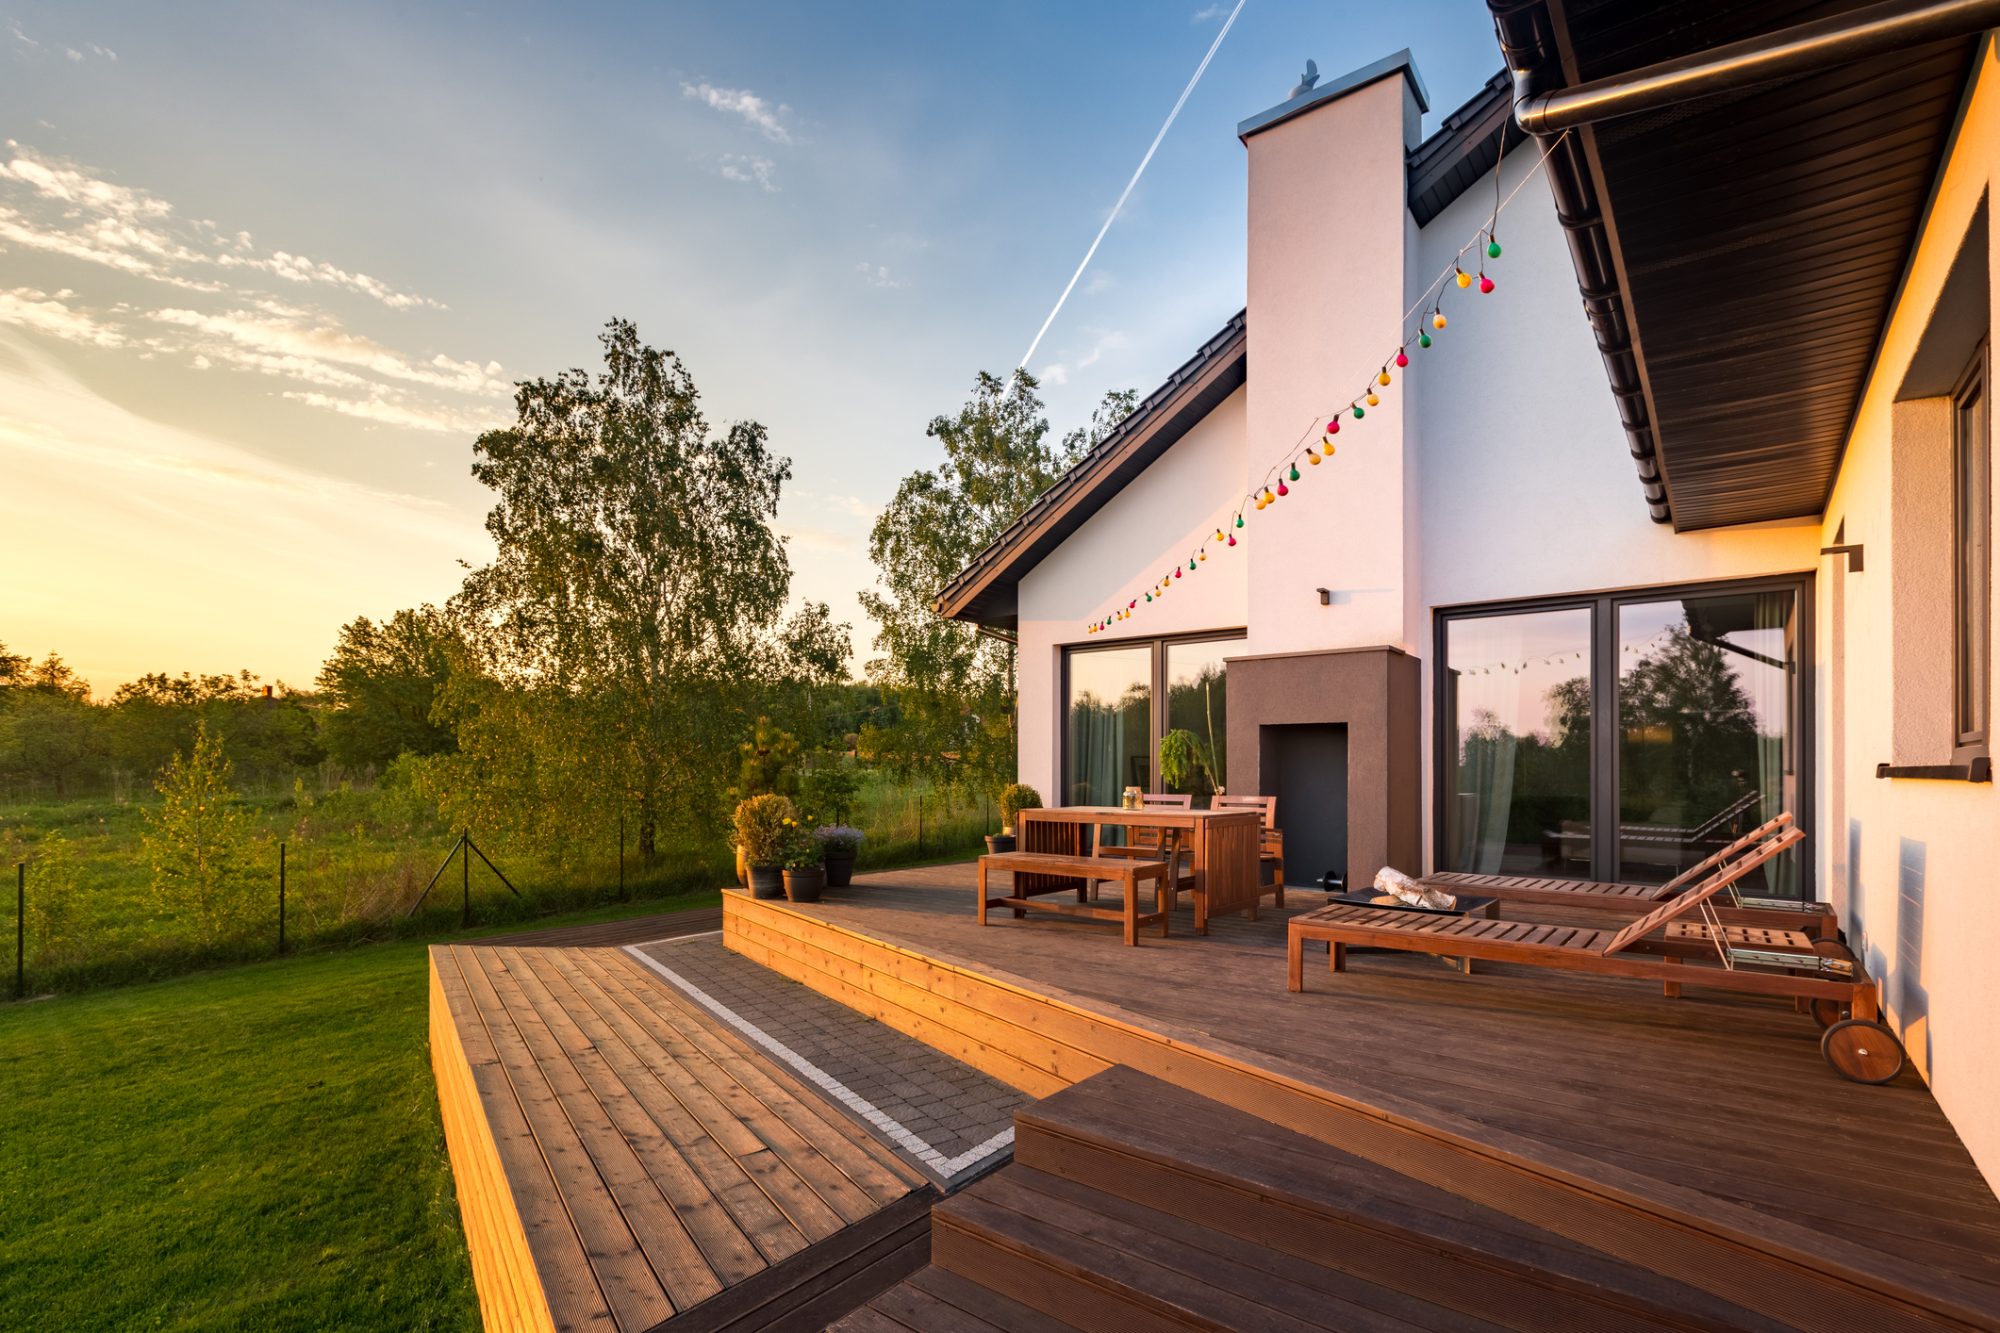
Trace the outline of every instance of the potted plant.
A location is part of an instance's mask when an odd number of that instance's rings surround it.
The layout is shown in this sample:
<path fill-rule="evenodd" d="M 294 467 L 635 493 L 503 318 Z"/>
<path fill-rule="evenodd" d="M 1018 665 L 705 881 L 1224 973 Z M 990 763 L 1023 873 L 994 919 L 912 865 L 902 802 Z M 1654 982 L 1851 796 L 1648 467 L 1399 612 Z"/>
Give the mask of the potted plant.
<path fill-rule="evenodd" d="M 819 839 L 796 819 L 786 819 L 780 845 L 783 893 L 792 902 L 813 902 L 819 899 L 826 885 L 826 871 L 823 860 L 824 852 Z"/>
<path fill-rule="evenodd" d="M 1199 802 L 1208 799 L 1199 791 L 1199 784 L 1205 781 L 1211 792 L 1220 791 L 1220 782 L 1206 748 L 1192 731 L 1177 727 L 1162 736 L 1159 748 L 1159 772 L 1169 791 L 1193 791 Z"/>
<path fill-rule="evenodd" d="M 1026 784 L 1014 783 L 1003 788 L 998 797 L 1002 826 L 999 836 L 987 836 L 986 843 L 989 853 L 999 854 L 1014 851 L 1017 847 L 1016 820 L 1020 810 L 1041 808 L 1043 803 L 1038 790 Z"/>
<path fill-rule="evenodd" d="M 796 812 L 789 798 L 770 793 L 749 797 L 736 807 L 734 823 L 738 844 L 748 868 L 748 881 L 753 897 L 776 898 L 783 896 L 783 858 L 787 826 L 796 823 Z"/>
<path fill-rule="evenodd" d="M 846 887 L 850 885 L 853 869 L 864 833 L 857 828 L 843 824 L 819 827 L 813 835 L 822 848 L 827 887 Z"/>

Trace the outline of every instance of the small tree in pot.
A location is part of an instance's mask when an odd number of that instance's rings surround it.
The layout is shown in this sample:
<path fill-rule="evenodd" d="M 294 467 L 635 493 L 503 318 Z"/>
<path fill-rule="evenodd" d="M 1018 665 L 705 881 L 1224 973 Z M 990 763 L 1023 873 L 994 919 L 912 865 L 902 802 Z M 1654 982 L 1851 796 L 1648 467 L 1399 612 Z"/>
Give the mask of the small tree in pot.
<path fill-rule="evenodd" d="M 819 839 L 796 819 L 786 819 L 781 840 L 782 881 L 784 896 L 794 902 L 814 902 L 820 898 L 826 885 L 823 847 Z"/>
<path fill-rule="evenodd" d="M 857 828 L 842 824 L 820 827 L 813 834 L 822 847 L 828 887 L 846 887 L 850 885 L 853 869 L 864 833 Z"/>
<path fill-rule="evenodd" d="M 1017 845 L 1016 822 L 1020 810 L 1041 808 L 1043 803 L 1038 790 L 1026 784 L 1014 783 L 1003 788 L 998 796 L 1002 825 L 1000 835 L 986 837 L 988 851 L 995 854 L 1014 851 Z"/>
<path fill-rule="evenodd" d="M 748 865 L 749 886 L 754 896 L 760 898 L 777 898 L 783 896 L 783 861 L 787 828 L 796 824 L 796 811 L 788 797 L 767 793 L 747 798 L 736 807 L 734 823 L 738 844 Z"/>

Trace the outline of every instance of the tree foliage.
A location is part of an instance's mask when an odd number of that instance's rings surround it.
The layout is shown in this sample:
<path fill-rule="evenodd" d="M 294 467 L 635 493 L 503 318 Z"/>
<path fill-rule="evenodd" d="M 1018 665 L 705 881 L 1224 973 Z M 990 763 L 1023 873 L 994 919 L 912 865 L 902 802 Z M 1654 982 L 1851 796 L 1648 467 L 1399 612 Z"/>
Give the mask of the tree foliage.
<path fill-rule="evenodd" d="M 450 728 L 434 715 L 461 639 L 446 613 L 428 604 L 414 610 L 400 610 L 379 624 L 363 616 L 342 627 L 336 647 L 320 671 L 316 684 L 327 709 L 322 732 L 328 755 L 341 765 L 385 767 L 401 754 L 429 755 L 451 751 L 455 742 Z"/>
<path fill-rule="evenodd" d="M 1137 396 L 1130 391 L 1107 393 L 1089 424 L 1055 440 L 1033 377 L 1018 369 L 1006 380 L 982 371 L 975 380 L 971 397 L 954 415 L 935 417 L 926 432 L 945 450 L 941 465 L 906 476 L 871 530 L 870 553 L 877 567 L 878 587 L 862 592 L 861 602 L 878 627 L 874 645 L 883 656 L 870 667 L 876 681 L 895 692 L 901 716 L 871 739 L 890 763 L 907 774 L 984 791 L 1012 775 L 1015 753 L 1013 721 L 1014 665 L 1012 645 L 980 635 L 970 624 L 941 618 L 933 609 L 936 595 L 1039 496 L 1131 411 Z"/>
<path fill-rule="evenodd" d="M 468 804 L 496 797 L 513 809 L 573 805 L 580 794 L 603 801 L 607 819 L 625 805 L 636 815 L 640 853 L 652 857 L 664 825 L 717 829 L 733 752 L 759 690 L 775 680 L 831 672 L 831 617 L 820 607 L 780 624 L 791 576 L 783 541 L 772 524 L 790 463 L 770 450 L 763 426 L 745 421 L 711 432 L 690 374 L 674 353 L 645 346 L 632 323 L 614 319 L 602 334 L 603 368 L 595 377 L 580 369 L 518 385 L 515 425 L 479 437 L 473 474 L 496 493 L 486 526 L 498 549 L 493 563 L 471 574 L 454 606 L 467 621 L 467 657 L 444 702 L 460 738 L 450 786 Z"/>

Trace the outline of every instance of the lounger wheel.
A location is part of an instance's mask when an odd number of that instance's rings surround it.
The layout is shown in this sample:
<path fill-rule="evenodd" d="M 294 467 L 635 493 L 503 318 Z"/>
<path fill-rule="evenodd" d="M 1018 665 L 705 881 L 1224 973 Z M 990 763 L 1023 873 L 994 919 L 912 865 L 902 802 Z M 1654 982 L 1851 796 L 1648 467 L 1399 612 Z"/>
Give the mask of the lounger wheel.
<path fill-rule="evenodd" d="M 1821 1044 L 1823 1057 L 1840 1074 L 1851 1081 L 1875 1085 L 1886 1084 L 1899 1076 L 1906 1063 L 1905 1052 L 1896 1035 L 1885 1025 L 1869 1020 L 1849 1018 L 1835 1023 L 1823 1033 Z"/>
<path fill-rule="evenodd" d="M 1810 1003 L 1810 1011 L 1821 1029 L 1828 1029 L 1850 1017 L 1851 1007 L 1847 1002 L 1822 997 L 1813 999 Z M 1852 951 L 1840 940 L 1829 938 L 1813 940 L 1813 951 L 1818 957 L 1839 959 L 1850 962 L 1858 961 Z"/>

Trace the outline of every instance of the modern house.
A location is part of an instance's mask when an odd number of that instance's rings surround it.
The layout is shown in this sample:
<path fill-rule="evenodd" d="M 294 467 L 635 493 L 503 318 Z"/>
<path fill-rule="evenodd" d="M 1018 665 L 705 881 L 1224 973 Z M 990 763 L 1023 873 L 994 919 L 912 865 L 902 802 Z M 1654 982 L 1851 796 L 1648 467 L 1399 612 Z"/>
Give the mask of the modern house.
<path fill-rule="evenodd" d="M 1508 70 L 1424 137 L 1425 87 L 1406 52 L 1293 94 L 1240 126 L 1249 169 L 1247 306 L 941 594 L 939 609 L 1018 643 L 1021 776 L 1063 808 L 1026 812 L 1012 855 L 888 871 L 790 902 L 725 889 L 721 908 L 432 947 L 431 1060 L 487 1328 L 895 1333 L 1228 1328 L 2000 1330 L 2000 1044 L 1993 1035 L 2000 807 L 1992 782 L 1991 184 L 2000 163 L 2000 0 L 1814 4 L 1490 0 Z M 1261 810 L 1102 809 L 1130 789 L 1275 796 L 1288 881 L 1448 870 L 1531 877 L 1519 902 L 1469 896 L 1431 913 L 1263 894 Z M 1662 883 L 1789 813 L 1791 828 L 1691 888 L 1549 887 L 1543 880 Z M 1709 909 L 1722 880 L 1754 872 L 1756 897 L 1832 903 L 1831 915 L 1762 904 Z M 1149 853 L 1082 857 L 1105 824 L 1156 834 Z M 1850 1073 L 1832 1054 L 1858 1027 L 1872 1064 Z M 1909 1061 L 1880 1041 L 1876 991 Z M 1306 985 L 1306 939 L 1330 968 Z"/>
<path fill-rule="evenodd" d="M 1509 69 L 1424 137 L 1425 86 L 1407 51 L 1295 94 L 1239 125 L 1248 171 L 1248 305 L 939 595 L 938 610 L 1019 641 L 1020 776 L 1058 804 L 1114 804 L 1127 786 L 1161 791 L 1161 737 L 1184 729 L 1208 761 L 1181 790 L 1276 793 L 1291 881 L 1453 870 L 1663 881 L 1747 823 L 1789 810 L 1809 837 L 1765 876 L 1762 893 L 1832 901 L 1921 1073 L 1989 1181 L 2000 1181 L 2000 1043 L 1994 1040 L 2000 803 L 1991 780 L 1994 543 L 1989 334 L 1995 313 L 1990 195 L 2000 160 L 2000 63 L 1978 5 L 1628 5 L 1490 0 Z M 1614 77 L 1682 56 L 1691 68 L 1635 87 Z"/>

